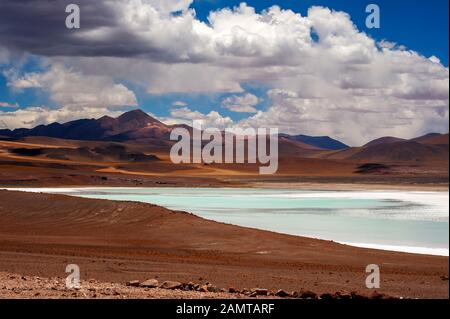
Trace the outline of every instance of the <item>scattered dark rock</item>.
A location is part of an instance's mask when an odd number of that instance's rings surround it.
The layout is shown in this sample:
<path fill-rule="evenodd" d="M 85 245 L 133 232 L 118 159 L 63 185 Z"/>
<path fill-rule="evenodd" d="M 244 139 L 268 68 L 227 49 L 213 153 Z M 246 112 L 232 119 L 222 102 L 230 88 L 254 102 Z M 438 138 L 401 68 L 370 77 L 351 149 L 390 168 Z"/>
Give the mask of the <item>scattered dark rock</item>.
<path fill-rule="evenodd" d="M 146 288 L 157 288 L 159 286 L 159 282 L 155 279 L 150 279 L 148 280 L 147 280 L 141 283 L 140 286 Z"/>
<path fill-rule="evenodd" d="M 258 288 L 254 288 L 253 290 L 252 288 L 252 293 L 256 293 L 256 295 L 261 296 L 267 296 L 268 294 L 268 290 L 266 289 Z"/>
<path fill-rule="evenodd" d="M 311 291 L 301 291 L 299 295 L 300 295 L 299 297 L 303 299 L 317 299 L 318 297 L 319 296 L 315 293 Z"/>
<path fill-rule="evenodd" d="M 291 296 L 289 293 L 284 290 L 281 289 L 279 290 L 275 293 L 275 297 L 276 296 L 283 298 Z"/>
<path fill-rule="evenodd" d="M 351 297 L 352 297 L 350 293 L 344 290 L 342 290 L 337 292 L 334 294 L 338 297 L 336 298 L 343 299 L 351 299 Z"/>
<path fill-rule="evenodd" d="M 207 285 L 207 291 L 210 292 L 216 293 L 220 291 L 220 289 L 213 285 L 209 285 L 211 284 Z"/>
<path fill-rule="evenodd" d="M 231 286 L 228 290 L 229 293 L 238 293 L 239 292 L 236 288 L 232 287 Z"/>
<path fill-rule="evenodd" d="M 183 289 L 186 291 L 191 291 L 196 290 L 195 288 L 196 284 L 192 282 L 190 282 L 186 284 L 183 284 Z"/>
<path fill-rule="evenodd" d="M 385 173 L 389 172 L 390 168 L 390 167 L 383 164 L 375 163 L 367 163 L 357 167 L 356 173 L 361 174 L 383 173 Z"/>
<path fill-rule="evenodd" d="M 182 289 L 183 286 L 182 283 L 173 281 L 164 281 L 159 287 L 159 288 L 172 290 L 177 289 Z"/>
<path fill-rule="evenodd" d="M 295 292 L 290 293 L 282 289 L 276 291 L 269 291 L 268 289 L 260 288 L 254 288 L 249 291 L 246 287 L 241 290 L 234 287 L 230 287 L 227 289 L 217 287 L 207 282 L 204 284 L 197 284 L 192 282 L 184 283 L 173 281 L 165 281 L 161 284 L 155 279 L 149 279 L 142 282 L 135 280 L 127 282 L 126 285 L 132 287 L 153 288 L 157 288 L 173 290 L 178 289 L 186 291 L 192 291 L 217 293 L 221 292 L 223 293 L 227 292 L 233 294 L 239 293 L 249 297 L 268 296 L 276 296 L 282 298 L 318 299 L 328 300 L 337 299 L 388 299 L 392 298 L 375 290 L 369 297 L 355 291 L 350 292 L 343 290 L 341 290 L 335 293 L 324 293 L 320 295 L 310 290 L 300 290 L 300 292 L 293 291 Z M 441 280 L 448 280 L 448 276 L 442 275 Z M 26 278 L 22 276 L 21 280 L 26 280 Z M 97 291 L 89 290 L 95 293 Z"/>
<path fill-rule="evenodd" d="M 132 280 L 134 281 L 130 281 L 126 283 L 126 286 L 137 287 L 139 287 L 140 283 L 138 280 Z"/>
<path fill-rule="evenodd" d="M 208 287 L 207 285 L 204 285 L 200 286 L 197 290 L 197 291 L 202 292 L 208 292 Z"/>

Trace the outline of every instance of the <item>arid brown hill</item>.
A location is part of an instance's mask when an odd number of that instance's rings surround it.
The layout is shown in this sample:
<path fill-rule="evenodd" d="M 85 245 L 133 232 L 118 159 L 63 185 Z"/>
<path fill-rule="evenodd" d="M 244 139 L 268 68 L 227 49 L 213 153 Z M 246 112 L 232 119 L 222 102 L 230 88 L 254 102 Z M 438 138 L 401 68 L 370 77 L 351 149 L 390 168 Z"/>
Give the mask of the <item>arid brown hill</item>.
<path fill-rule="evenodd" d="M 39 136 L 73 140 L 102 141 L 115 141 L 120 142 L 135 141 L 155 143 L 160 143 L 169 140 L 170 132 L 177 127 L 182 127 L 192 131 L 191 127 L 184 125 L 167 125 L 150 116 L 142 110 L 135 110 L 127 112 L 116 118 L 105 116 L 98 119 L 82 119 L 61 124 L 59 123 L 54 123 L 47 125 L 41 125 L 31 129 L 0 130 L 0 136 L 6 137 L 19 138 L 34 136 Z M 294 136 L 283 134 L 283 139 L 295 142 L 287 144 L 295 144 L 302 149 L 329 150 L 346 149 L 347 145 L 328 137 L 315 137 L 302 135 Z"/>

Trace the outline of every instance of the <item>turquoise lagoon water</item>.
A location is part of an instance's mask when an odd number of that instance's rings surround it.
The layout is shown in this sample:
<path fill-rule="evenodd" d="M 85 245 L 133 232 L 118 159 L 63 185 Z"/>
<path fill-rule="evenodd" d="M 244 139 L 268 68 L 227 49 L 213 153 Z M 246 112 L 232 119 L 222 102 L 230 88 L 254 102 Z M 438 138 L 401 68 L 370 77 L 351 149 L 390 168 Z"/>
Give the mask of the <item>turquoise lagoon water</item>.
<path fill-rule="evenodd" d="M 33 191 L 54 192 L 83 197 L 116 200 L 138 201 L 155 204 L 176 210 L 187 211 L 207 219 L 243 226 L 290 234 L 330 240 L 357 246 L 382 249 L 441 255 L 449 255 L 449 192 L 379 191 L 318 191 L 271 189 L 185 188 L 74 188 L 72 189 L 41 189 Z"/>

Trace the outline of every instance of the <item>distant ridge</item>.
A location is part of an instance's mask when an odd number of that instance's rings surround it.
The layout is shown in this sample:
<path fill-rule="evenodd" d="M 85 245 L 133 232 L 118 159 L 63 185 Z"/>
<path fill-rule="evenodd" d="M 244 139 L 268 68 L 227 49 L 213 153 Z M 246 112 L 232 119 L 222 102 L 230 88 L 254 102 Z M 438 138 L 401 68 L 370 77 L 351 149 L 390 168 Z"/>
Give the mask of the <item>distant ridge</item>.
<path fill-rule="evenodd" d="M 433 133 L 409 140 L 392 137 L 385 137 L 374 140 L 361 147 L 354 147 L 347 150 L 340 151 L 330 154 L 325 154 L 324 158 L 347 160 L 369 163 L 397 163 L 401 162 L 405 163 L 432 162 L 440 161 L 443 162 L 448 161 L 449 143 L 449 134 L 444 134 Z"/>
<path fill-rule="evenodd" d="M 178 127 L 191 128 L 185 125 L 167 125 L 152 117 L 140 109 L 136 109 L 125 113 L 116 118 L 105 116 L 98 119 L 82 119 L 68 122 L 63 124 L 57 123 L 53 123 L 46 125 L 40 125 L 31 129 L 0 130 L 0 136 L 19 138 L 33 136 L 39 136 L 64 139 L 79 140 L 117 141 L 122 142 L 135 140 L 154 139 L 168 140 L 172 129 Z M 291 136 L 287 134 L 279 134 L 286 139 L 291 141 L 291 148 L 297 147 L 312 150 L 339 150 L 348 148 L 348 146 L 338 141 L 326 136 L 322 137 L 315 137 L 303 135 Z"/>
<path fill-rule="evenodd" d="M 401 142 L 396 142 L 372 145 L 373 146 L 364 147 L 357 153 L 350 156 L 346 159 L 368 162 L 379 162 L 383 163 L 396 162 L 417 162 L 436 161 L 443 160 L 448 161 L 448 145 L 429 145 L 420 143 L 413 141 L 399 141 Z"/>
<path fill-rule="evenodd" d="M 118 140 L 123 141 L 142 138 L 160 138 L 166 135 L 170 132 L 171 128 L 141 110 L 134 110 L 125 113 L 116 118 L 105 116 L 98 119 L 83 119 L 72 121 L 62 124 L 58 123 L 54 123 L 47 125 L 41 125 L 31 129 L 0 130 L 0 136 L 16 137 L 41 136 L 64 139 L 81 140 L 106 140 L 113 141 Z"/>
<path fill-rule="evenodd" d="M 390 136 L 381 137 L 371 141 L 362 147 L 367 147 L 384 144 L 403 142 L 410 141 L 425 144 L 444 145 L 449 144 L 449 134 L 430 133 L 425 135 L 415 138 L 409 140 Z"/>
<path fill-rule="evenodd" d="M 280 134 L 279 147 L 280 155 L 287 156 L 298 156 L 303 157 L 318 156 L 323 158 L 375 162 L 390 162 L 407 161 L 448 160 L 448 154 L 449 134 L 433 133 L 409 140 L 389 136 L 376 139 L 361 147 L 350 147 L 343 143 L 328 136 L 316 136 Z M 98 119 L 83 119 L 71 121 L 63 124 L 57 123 L 52 123 L 48 125 L 40 125 L 31 129 L 0 130 L 0 137 L 13 138 L 36 137 L 36 136 L 69 140 L 129 142 L 146 143 L 155 146 L 166 147 L 171 145 L 170 132 L 177 127 L 181 127 L 191 130 L 188 125 L 167 125 L 149 115 L 140 109 L 136 109 L 125 113 L 116 118 L 105 116 Z"/>
<path fill-rule="evenodd" d="M 339 141 L 334 139 L 327 136 L 322 136 L 314 137 L 316 136 L 298 135 L 292 136 L 285 134 L 282 135 L 288 137 L 292 140 L 305 143 L 319 148 L 325 150 L 343 150 L 349 148 L 349 146 Z"/>
<path fill-rule="evenodd" d="M 387 137 L 382 137 L 374 140 L 364 145 L 364 147 L 367 147 L 382 144 L 393 143 L 397 142 L 406 141 L 405 139 L 389 136 L 385 136 Z"/>
<path fill-rule="evenodd" d="M 411 140 L 424 144 L 444 145 L 449 145 L 449 133 L 445 134 L 431 133 Z"/>

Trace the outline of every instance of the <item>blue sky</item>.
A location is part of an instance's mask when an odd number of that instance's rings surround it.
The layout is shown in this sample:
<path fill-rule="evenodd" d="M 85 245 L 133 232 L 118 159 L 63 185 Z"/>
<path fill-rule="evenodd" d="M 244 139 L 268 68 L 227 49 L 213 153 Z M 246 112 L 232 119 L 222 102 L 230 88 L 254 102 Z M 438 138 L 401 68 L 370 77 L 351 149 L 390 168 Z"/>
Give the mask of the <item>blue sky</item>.
<path fill-rule="evenodd" d="M 408 82 L 394 83 L 393 77 L 401 78 L 401 72 L 395 69 L 395 64 L 386 67 L 390 70 L 381 76 L 375 67 L 368 78 L 373 82 L 361 84 L 365 90 L 380 89 L 372 101 L 358 101 L 360 92 L 349 96 L 349 101 L 360 105 L 350 105 L 355 109 L 349 111 L 349 106 L 335 98 L 336 86 L 359 88 L 360 83 L 366 79 L 360 78 L 357 72 L 348 71 L 360 67 L 359 63 L 347 66 L 344 62 L 339 70 L 339 65 L 337 67 L 325 64 L 322 67 L 320 58 L 311 62 L 316 63 L 318 69 L 330 67 L 330 75 L 337 77 L 319 88 L 311 84 L 311 87 L 293 72 L 291 82 L 284 81 L 286 69 L 274 76 L 278 78 L 273 81 L 267 78 L 267 74 L 258 75 L 258 66 L 241 77 L 238 76 L 242 70 L 234 65 L 246 65 L 238 60 L 228 62 L 234 64 L 232 67 L 222 65 L 219 57 L 216 61 L 195 61 L 192 74 L 184 80 L 186 87 L 197 80 L 197 72 L 201 73 L 212 63 L 216 69 L 205 71 L 202 87 L 208 87 L 207 79 L 214 80 L 216 77 L 221 81 L 216 88 L 213 83 L 205 90 L 192 90 L 193 93 L 172 92 L 163 85 L 163 92 L 159 94 L 150 93 L 153 86 L 159 82 L 150 76 L 133 76 L 133 73 L 115 76 L 114 71 L 108 72 L 109 67 L 102 53 L 81 52 L 87 46 L 80 45 L 80 52 L 73 55 L 67 54 L 64 41 L 48 40 L 48 46 L 55 49 L 55 52 L 44 52 L 39 43 L 45 42 L 45 29 L 41 35 L 36 28 L 29 35 L 30 39 L 23 41 L 23 35 L 26 39 L 28 30 L 20 28 L 30 17 L 15 17 L 20 22 L 19 26 L 6 24 L 15 22 L 7 19 L 12 14 L 3 12 L 6 30 L 17 28 L 17 35 L 0 34 L 0 103 L 4 105 L 0 109 L 0 116 L 6 119 L 6 112 L 14 112 L 18 109 L 5 107 L 6 103 L 20 105 L 20 109 L 44 106 L 55 110 L 67 106 L 57 101 L 65 101 L 67 92 L 58 91 L 57 79 L 54 83 L 47 78 L 45 83 L 32 88 L 18 88 L 11 85 L 14 79 L 19 79 L 33 72 L 44 74 L 57 63 L 63 63 L 67 68 L 68 78 L 73 79 L 71 72 L 85 74 L 92 68 L 82 60 L 87 56 L 105 66 L 98 74 L 105 78 L 109 76 L 111 81 L 102 82 L 99 89 L 107 91 L 109 84 L 119 83 L 135 97 L 136 105 L 127 109 L 138 107 L 163 119 L 172 119 L 171 110 L 175 102 L 183 102 L 186 112 L 199 112 L 189 116 L 204 116 L 213 111 L 220 113 L 220 121 L 246 122 L 252 125 L 279 125 L 289 129 L 302 121 L 316 121 L 317 124 L 294 130 L 299 133 L 324 133 L 334 135 L 352 143 L 350 134 L 345 132 L 345 128 L 331 128 L 335 115 L 327 114 L 328 118 L 320 118 L 322 106 L 314 108 L 314 100 L 308 100 L 312 96 L 322 93 L 323 103 L 332 105 L 331 109 L 350 112 L 353 121 L 365 122 L 371 115 L 367 115 L 364 121 L 360 118 L 368 106 L 372 107 L 380 104 L 378 99 L 384 99 L 383 92 L 392 89 L 392 99 L 399 99 L 405 108 L 400 107 L 399 101 L 391 102 L 392 106 L 400 108 L 396 116 L 386 115 L 391 122 L 380 126 L 379 131 L 360 132 L 368 136 L 391 133 L 407 137 L 429 131 L 446 131 L 445 120 L 448 115 L 448 91 L 442 88 L 442 81 L 448 81 L 448 0 L 419 1 L 389 0 L 368 1 L 368 0 L 312 0 L 282 1 L 282 0 L 245 0 L 248 6 L 255 8 L 258 14 L 276 4 L 282 9 L 289 9 L 306 17 L 311 6 L 320 6 L 347 13 L 361 34 L 366 34 L 377 42 L 384 40 L 403 46 L 406 53 L 409 49 L 421 55 L 420 59 L 411 55 L 409 57 L 411 65 L 403 66 L 411 69 L 411 78 L 402 80 Z M 152 56 L 157 67 L 144 66 L 151 75 L 152 72 L 162 73 L 160 82 L 179 81 L 165 73 L 164 68 L 177 70 L 183 63 L 169 61 L 167 56 L 181 49 L 176 45 L 182 39 L 177 39 L 169 48 L 158 48 L 155 52 L 162 52 L 160 56 Z M 195 0 L 191 6 L 196 12 L 196 19 L 207 23 L 210 13 L 225 8 L 234 8 L 242 2 L 237 0 Z M 249 106 L 266 114 L 256 117 L 255 113 L 240 112 L 224 107 L 224 100 L 229 99 L 243 98 L 246 94 L 256 98 L 259 101 Z M 365 21 L 368 14 L 365 12 L 366 6 L 371 3 L 378 4 L 381 13 L 381 27 L 379 29 L 367 29 Z M 28 58 L 16 59 L 15 63 L 2 66 L 2 42 L 14 50 L 23 45 L 22 52 L 19 50 L 13 56 L 20 57 L 20 54 L 33 52 L 25 56 Z M 432 69 L 428 69 L 424 78 L 423 68 L 428 68 L 426 61 L 432 56 L 437 57 L 442 65 L 435 71 L 441 74 L 434 76 Z M 37 5 L 28 11 L 36 10 L 38 15 L 48 11 L 49 30 L 54 30 L 54 6 L 37 10 Z M 278 114 L 284 111 L 298 113 L 298 120 L 292 115 L 292 123 L 288 123 L 290 119 Z M 271 67 L 265 63 L 274 63 L 274 62 L 255 58 L 255 65 L 262 64 L 261 70 Z M 116 45 L 120 53 L 120 32 L 109 38 L 114 39 L 112 46 Z M 132 67 L 137 60 L 132 56 L 116 61 L 127 63 Z M 93 12 L 94 18 L 83 16 L 89 23 L 99 22 L 96 16 L 100 16 L 100 13 Z M 229 90 L 230 85 L 240 85 L 242 92 Z M 351 43 L 341 48 L 345 54 L 352 50 Z M 323 74 L 311 83 L 327 82 Z M 415 123 L 412 117 L 423 116 L 423 123 Z M 416 88 L 413 93 L 409 87 L 424 83 L 424 88 Z M 33 38 L 39 39 L 37 48 L 27 44 L 33 42 Z M 425 110 L 411 109 L 423 104 L 428 113 L 425 116 Z M 139 50 L 148 43 L 147 39 L 135 47 Z M 238 57 L 241 51 L 225 53 L 224 58 L 237 53 Z M 189 3 L 189 0 L 170 0 L 173 3 L 179 2 Z M 281 43 L 289 51 L 292 43 Z M 383 121 L 381 118 L 370 120 L 380 124 Z M 309 108 L 316 114 L 303 114 Z M 77 93 L 90 95 L 92 92 L 75 91 Z M 381 110 L 369 110 L 369 113 L 382 113 Z M 370 123 L 360 124 L 363 131 Z M 403 61 L 393 56 L 389 61 Z M 279 34 L 280 38 L 289 37 L 289 34 Z M 49 6 L 44 0 L 39 0 L 43 6 Z M 136 34 L 136 40 L 147 34 Z M 182 82 L 175 85 L 177 88 L 184 87 Z M 161 42 L 166 45 L 163 32 Z M 115 62 L 111 64 L 111 70 L 115 70 Z M 318 130 L 318 125 L 329 125 Z M 86 90 L 82 82 L 80 90 Z M 86 112 L 86 116 L 98 114 Z M 72 43 L 75 52 L 77 43 Z M 127 73 L 118 67 L 118 72 Z M 337 83 L 344 78 L 346 83 Z M 39 117 L 40 125 L 44 119 Z M 47 22 L 37 20 L 44 25 Z M 237 48 L 238 51 L 249 48 Z M 64 4 L 63 0 L 55 0 Z M 391 112 L 386 106 L 385 111 Z M 124 93 L 123 87 L 119 93 Z M 139 73 L 139 66 L 135 70 Z"/>
<path fill-rule="evenodd" d="M 291 0 L 287 1 L 271 0 L 247 0 L 246 3 L 259 11 L 264 10 L 273 5 L 277 5 L 285 9 L 291 9 L 306 16 L 308 8 L 312 6 L 323 6 L 348 13 L 359 30 L 367 33 L 376 40 L 381 40 L 385 39 L 403 45 L 428 57 L 434 55 L 438 57 L 444 65 L 448 66 L 449 44 L 449 18 L 448 14 L 449 8 L 449 2 L 444 0 L 423 1 L 419 0 L 381 0 L 377 1 L 357 0 Z M 221 100 L 230 94 L 191 96 L 187 95 L 143 97 L 140 101 L 145 109 L 159 115 L 163 115 L 167 109 L 167 103 L 176 100 L 183 100 L 197 109 L 204 112 L 210 110 L 212 105 L 219 105 Z M 200 20 L 206 21 L 210 12 L 221 8 L 238 6 L 242 1 L 236 0 L 195 0 L 193 5 Z M 368 29 L 365 25 L 367 14 L 365 10 L 368 3 L 375 3 L 380 7 L 381 17 L 381 29 Z M 246 114 L 237 114 L 221 109 L 221 113 L 234 119 L 242 119 Z M 250 92 L 264 98 L 264 90 L 250 88 Z M 258 107 L 264 109 L 265 103 L 262 102 Z"/>
<path fill-rule="evenodd" d="M 429 1 L 415 0 L 380 0 L 376 1 L 358 0 L 291 0 L 287 1 L 273 0 L 247 0 L 246 3 L 260 11 L 274 5 L 306 15 L 308 8 L 312 6 L 323 6 L 349 13 L 353 22 L 357 25 L 359 30 L 366 32 L 375 39 L 380 40 L 385 39 L 401 44 L 426 56 L 436 55 L 444 65 L 448 66 L 449 38 L 448 18 L 449 2 L 445 0 L 433 0 Z M 183 100 L 203 111 L 210 108 L 211 103 L 218 103 L 225 95 L 182 95 L 178 94 L 166 96 L 150 96 L 142 93 L 138 98 L 143 109 L 162 116 L 167 110 L 167 104 L 177 100 Z M 28 91 L 18 94 L 7 89 L 5 77 L 0 75 L 0 94 L 6 102 L 17 102 L 21 105 L 52 105 L 46 95 L 41 92 Z M 221 8 L 237 6 L 243 1 L 236 0 L 195 0 L 192 6 L 195 10 L 199 19 L 206 21 L 210 12 Z M 365 24 L 366 14 L 365 9 L 368 3 L 375 3 L 380 6 L 381 16 L 381 29 L 366 29 Z M 245 116 L 242 114 L 236 114 L 222 110 L 226 114 L 237 118 Z M 255 94 L 262 90 L 255 89 Z M 26 71 L 33 70 L 31 66 Z"/>
<path fill-rule="evenodd" d="M 448 67 L 449 37 L 449 1 L 443 0 L 432 0 L 428 1 L 418 0 L 379 0 L 375 1 L 363 0 L 290 0 L 286 1 L 274 0 L 247 0 L 246 3 L 260 11 L 274 5 L 287 9 L 291 9 L 305 16 L 310 6 L 324 6 L 339 11 L 344 11 L 350 14 L 354 23 L 358 26 L 359 30 L 366 32 L 376 39 L 380 40 L 385 39 L 396 42 L 427 56 L 435 55 Z M 210 11 L 223 7 L 230 7 L 238 5 L 242 1 L 234 0 L 195 0 L 193 5 L 200 19 L 206 20 Z M 366 29 L 365 24 L 366 15 L 365 8 L 370 3 L 376 4 L 380 7 L 381 17 L 381 29 Z"/>

